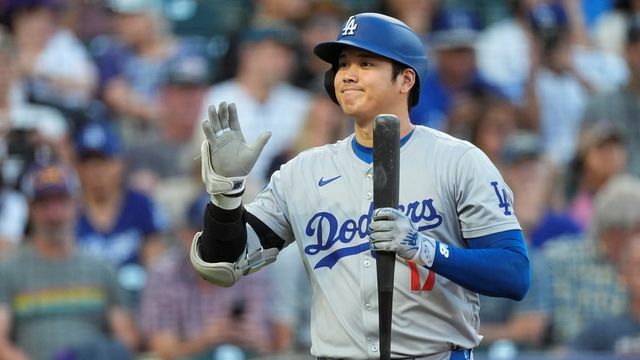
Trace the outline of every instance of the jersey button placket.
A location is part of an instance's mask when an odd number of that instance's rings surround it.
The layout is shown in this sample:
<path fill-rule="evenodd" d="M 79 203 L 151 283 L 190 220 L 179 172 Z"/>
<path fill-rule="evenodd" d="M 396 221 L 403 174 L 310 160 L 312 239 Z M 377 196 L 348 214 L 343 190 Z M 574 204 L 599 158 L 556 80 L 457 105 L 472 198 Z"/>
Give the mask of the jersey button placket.
<path fill-rule="evenodd" d="M 365 199 L 370 200 L 374 197 L 372 192 L 373 186 L 373 181 L 372 183 L 373 177 L 373 168 L 370 169 L 369 168 L 365 174 L 364 188 L 366 192 L 365 195 Z"/>
<path fill-rule="evenodd" d="M 374 358 L 378 356 L 376 353 L 377 353 L 379 349 L 377 341 L 378 340 L 371 337 L 368 337 L 366 338 L 368 350 L 369 352 L 369 356 Z"/>
<path fill-rule="evenodd" d="M 360 269 L 361 273 L 360 280 L 360 293 L 361 315 L 363 323 L 364 335 L 366 339 L 366 349 L 370 350 L 371 346 L 377 341 L 378 333 L 378 314 L 372 310 L 376 308 L 377 304 L 377 280 L 375 262 L 370 250 L 368 249 L 360 254 Z M 369 214 L 372 204 L 373 193 L 372 168 L 370 168 L 361 173 L 361 190 L 360 194 L 362 200 L 361 207 L 362 214 Z M 370 357 L 377 357 L 377 354 L 370 353 Z M 370 241 L 367 233 L 364 240 Z M 363 228 L 362 230 L 368 233 L 369 229 Z M 369 226 L 367 221 L 363 226 Z"/>

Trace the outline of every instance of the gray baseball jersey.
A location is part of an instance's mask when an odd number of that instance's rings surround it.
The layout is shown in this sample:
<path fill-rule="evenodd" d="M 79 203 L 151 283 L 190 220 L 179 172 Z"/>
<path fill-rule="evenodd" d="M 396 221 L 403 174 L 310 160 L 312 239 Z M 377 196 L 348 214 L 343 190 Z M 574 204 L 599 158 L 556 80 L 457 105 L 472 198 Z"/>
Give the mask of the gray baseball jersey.
<path fill-rule="evenodd" d="M 373 210 L 372 165 L 357 155 L 361 152 L 352 135 L 341 142 L 302 152 L 273 175 L 269 184 L 246 209 L 261 220 L 289 244 L 296 241 L 310 280 L 313 292 L 311 321 L 312 355 L 319 356 L 359 359 L 379 358 L 378 339 L 377 283 L 375 259 L 371 252 L 367 232 Z M 429 128 L 418 126 L 402 145 L 400 155 L 400 207 L 422 233 L 452 246 L 468 248 L 467 239 L 520 228 L 512 209 L 512 195 L 496 168 L 480 150 L 471 144 Z M 395 357 L 432 354 L 447 354 L 452 347 L 473 348 L 479 344 L 479 301 L 477 293 L 467 290 L 445 278 L 398 257 L 396 261 L 391 353 Z M 447 257 L 447 244 L 437 250 Z"/>

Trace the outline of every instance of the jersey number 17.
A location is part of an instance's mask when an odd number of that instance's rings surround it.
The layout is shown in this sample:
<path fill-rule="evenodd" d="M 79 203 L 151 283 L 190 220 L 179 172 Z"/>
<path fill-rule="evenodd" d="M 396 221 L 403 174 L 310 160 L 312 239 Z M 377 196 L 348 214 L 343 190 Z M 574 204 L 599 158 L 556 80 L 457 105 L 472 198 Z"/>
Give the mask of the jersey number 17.
<path fill-rule="evenodd" d="M 429 270 L 427 277 L 423 284 L 421 278 L 419 269 L 417 264 L 412 261 L 408 261 L 410 268 L 411 280 L 410 278 L 411 291 L 417 292 L 422 291 L 431 291 L 435 284 L 435 278 L 436 276 L 434 272 Z"/>

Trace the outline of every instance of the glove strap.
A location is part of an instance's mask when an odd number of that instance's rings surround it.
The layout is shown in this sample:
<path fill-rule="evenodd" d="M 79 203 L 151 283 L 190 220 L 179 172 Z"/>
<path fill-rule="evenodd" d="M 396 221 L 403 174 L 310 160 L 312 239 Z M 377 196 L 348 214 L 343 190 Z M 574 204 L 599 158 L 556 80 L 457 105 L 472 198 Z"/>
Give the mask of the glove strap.
<path fill-rule="evenodd" d="M 433 239 L 423 234 L 419 234 L 419 240 L 421 243 L 420 247 L 418 251 L 414 256 L 412 260 L 419 266 L 425 266 L 430 268 L 433 264 L 435 257 L 435 253 L 436 241 Z"/>
<path fill-rule="evenodd" d="M 230 181 L 232 184 L 232 189 L 226 192 L 222 193 L 222 195 L 229 197 L 240 197 L 243 195 L 245 188 L 245 184 L 246 178 L 244 177 L 237 177 L 233 178 L 226 178 L 226 180 Z"/>
<path fill-rule="evenodd" d="M 240 207 L 242 200 L 242 196 L 245 190 L 245 185 L 246 177 L 235 177 L 233 178 L 225 178 L 226 181 L 232 185 L 232 189 L 226 192 L 211 195 L 211 202 L 215 205 L 221 208 L 228 210 L 235 209 Z"/>
<path fill-rule="evenodd" d="M 232 194 L 225 194 L 227 193 L 220 194 L 223 196 L 232 198 L 241 197 L 244 193 L 244 188 L 241 192 Z"/>

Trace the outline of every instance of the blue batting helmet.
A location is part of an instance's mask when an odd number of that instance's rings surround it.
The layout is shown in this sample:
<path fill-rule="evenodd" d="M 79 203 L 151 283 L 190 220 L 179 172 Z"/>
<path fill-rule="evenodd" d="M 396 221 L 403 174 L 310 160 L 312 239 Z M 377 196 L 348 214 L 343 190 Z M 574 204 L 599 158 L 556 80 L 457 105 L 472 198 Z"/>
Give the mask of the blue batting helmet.
<path fill-rule="evenodd" d="M 325 75 L 325 80 L 324 84 L 329 96 L 334 102 L 338 103 L 333 83 L 338 64 L 338 58 L 343 47 L 348 46 L 356 47 L 398 62 L 411 68 L 416 72 L 416 96 L 419 91 L 420 85 L 420 79 L 427 69 L 427 58 L 423 44 L 415 32 L 404 23 L 392 17 L 376 13 L 362 13 L 349 17 L 343 26 L 336 41 L 320 43 L 314 49 L 314 53 L 319 57 L 333 66 Z M 410 100 L 410 106 L 417 104 L 418 96 Z"/>

